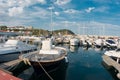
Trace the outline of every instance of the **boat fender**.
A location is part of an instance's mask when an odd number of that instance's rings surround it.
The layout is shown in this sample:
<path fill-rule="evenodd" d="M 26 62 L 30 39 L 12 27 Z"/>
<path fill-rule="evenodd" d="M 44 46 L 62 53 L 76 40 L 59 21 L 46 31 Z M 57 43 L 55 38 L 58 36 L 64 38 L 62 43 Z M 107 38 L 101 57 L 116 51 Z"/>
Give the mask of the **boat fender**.
<path fill-rule="evenodd" d="M 23 61 L 27 66 L 26 58 L 24 58 Z"/>
<path fill-rule="evenodd" d="M 117 76 L 120 80 L 120 73 L 117 73 Z"/>
<path fill-rule="evenodd" d="M 31 64 L 28 58 L 27 60 L 26 58 L 27 64 L 31 66 Z"/>
<path fill-rule="evenodd" d="M 65 57 L 65 62 L 68 63 L 69 62 L 67 57 Z"/>

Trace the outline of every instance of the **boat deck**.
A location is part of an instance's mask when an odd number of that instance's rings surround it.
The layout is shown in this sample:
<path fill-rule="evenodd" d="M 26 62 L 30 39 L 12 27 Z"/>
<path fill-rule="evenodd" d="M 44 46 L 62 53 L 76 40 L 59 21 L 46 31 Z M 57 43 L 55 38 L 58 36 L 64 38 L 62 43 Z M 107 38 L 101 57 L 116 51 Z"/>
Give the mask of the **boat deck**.
<path fill-rule="evenodd" d="M 52 54 L 51 56 L 50 54 L 37 54 L 36 52 L 35 54 L 28 54 L 29 55 L 25 54 L 25 57 L 24 54 L 22 56 L 20 56 L 22 60 L 27 59 L 31 61 L 38 61 L 38 62 L 41 61 L 41 62 L 49 62 L 49 61 L 55 61 L 64 58 L 66 56 L 66 53 L 63 53 L 58 55 L 57 54 Z M 34 53 L 34 52 L 33 52 Z M 27 56 L 26 56 L 27 55 Z"/>
<path fill-rule="evenodd" d="M 29 52 L 31 53 L 21 55 L 20 58 L 21 59 L 23 60 L 26 59 L 31 61 L 35 61 L 40 62 L 38 61 L 43 62 L 47 62 L 56 61 L 64 58 L 67 54 L 66 50 L 65 50 L 61 48 L 62 50 L 60 53 L 56 54 L 52 54 L 52 50 L 46 52 L 46 50 L 44 54 L 44 52 L 42 53 L 43 52 L 39 53 L 39 51 Z M 54 50 L 59 50 L 59 48 L 55 48 Z M 48 52 L 50 53 L 47 53 Z"/>
<path fill-rule="evenodd" d="M 33 61 L 39 61 L 43 62 L 46 61 L 44 62 L 50 61 L 54 61 L 60 58 L 63 58 L 61 57 L 66 55 L 65 54 L 57 55 L 47 55 L 39 54 L 35 54 L 37 55 L 32 55 L 29 57 L 32 62 Z M 32 58 L 30 58 L 30 57 L 31 57 Z"/>

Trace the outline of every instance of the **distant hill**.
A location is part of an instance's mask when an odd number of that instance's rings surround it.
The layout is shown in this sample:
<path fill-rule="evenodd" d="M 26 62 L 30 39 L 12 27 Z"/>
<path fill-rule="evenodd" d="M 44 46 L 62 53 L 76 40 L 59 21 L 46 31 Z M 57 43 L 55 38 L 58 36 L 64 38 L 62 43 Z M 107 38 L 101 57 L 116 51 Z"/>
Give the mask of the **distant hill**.
<path fill-rule="evenodd" d="M 36 29 L 32 30 L 32 35 L 38 35 L 36 36 L 42 35 L 46 35 L 44 36 L 52 34 L 55 35 L 60 35 L 58 34 L 65 35 L 74 35 L 74 33 L 70 30 L 65 29 L 57 30 L 52 31 L 52 32 L 47 30 L 39 29 Z"/>
<path fill-rule="evenodd" d="M 41 35 L 48 36 L 52 34 L 53 35 L 75 35 L 71 30 L 65 29 L 56 30 L 52 31 L 53 32 L 46 30 L 42 29 L 38 29 L 30 28 L 32 29 L 26 28 L 23 26 L 22 26 L 8 27 L 4 25 L 0 25 L 0 32 L 2 30 L 3 31 L 7 31 L 7 30 L 15 32 L 21 32 L 23 35 L 28 35 L 28 34 L 33 35 L 40 36 Z M 22 33 L 22 32 L 23 32 L 24 33 Z M 27 34 L 26 34 L 26 33 L 27 33 Z"/>
<path fill-rule="evenodd" d="M 74 35 L 74 33 L 70 30 L 66 29 L 62 29 L 60 30 L 55 30 L 54 29 L 53 34 L 59 34 L 59 33 L 63 35 Z"/>

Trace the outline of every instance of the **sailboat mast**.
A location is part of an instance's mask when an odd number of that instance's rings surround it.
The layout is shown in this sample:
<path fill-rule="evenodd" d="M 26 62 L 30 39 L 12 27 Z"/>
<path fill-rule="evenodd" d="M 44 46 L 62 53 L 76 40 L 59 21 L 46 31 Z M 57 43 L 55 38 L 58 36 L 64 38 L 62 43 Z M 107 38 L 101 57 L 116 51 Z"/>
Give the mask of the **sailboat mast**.
<path fill-rule="evenodd" d="M 53 16 L 52 13 L 53 5 L 51 8 L 51 34 L 53 34 L 53 18 L 52 20 Z"/>
<path fill-rule="evenodd" d="M 67 21 L 65 21 L 66 31 L 66 36 L 67 34 L 67 30 L 68 24 L 67 26 Z"/>

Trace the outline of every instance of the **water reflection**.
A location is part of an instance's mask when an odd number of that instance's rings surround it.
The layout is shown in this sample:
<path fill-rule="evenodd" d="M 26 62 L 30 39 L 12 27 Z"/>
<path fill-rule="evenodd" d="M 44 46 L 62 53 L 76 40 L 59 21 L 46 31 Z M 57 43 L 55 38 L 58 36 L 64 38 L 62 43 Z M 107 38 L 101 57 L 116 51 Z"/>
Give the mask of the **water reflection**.
<path fill-rule="evenodd" d="M 70 53 L 68 53 L 68 56 L 69 64 L 67 64 L 64 62 L 57 68 L 53 70 L 52 69 L 49 73 L 51 77 L 55 80 L 120 80 L 115 77 L 117 76 L 113 74 L 115 73 L 111 73 L 111 70 L 106 70 L 103 66 L 102 64 L 101 66 L 102 59 L 101 55 L 102 56 L 105 50 L 106 49 L 100 50 L 100 48 L 96 51 L 95 49 L 97 48 L 87 47 L 82 47 L 74 46 L 64 45 L 60 45 L 58 46 L 62 46 L 64 47 L 70 51 Z M 23 74 L 21 78 L 25 80 L 50 80 L 46 74 L 36 75 L 34 72 L 33 68 L 31 67 L 32 70 L 29 69 L 29 71 L 25 73 L 21 73 Z M 29 79 L 28 77 L 29 75 Z"/>
<path fill-rule="evenodd" d="M 82 50 L 87 50 L 91 47 L 87 46 L 82 48 L 84 49 Z"/>
<path fill-rule="evenodd" d="M 72 52 L 77 52 L 79 47 L 80 46 L 70 46 L 70 52 L 71 52 L 74 53 Z"/>

